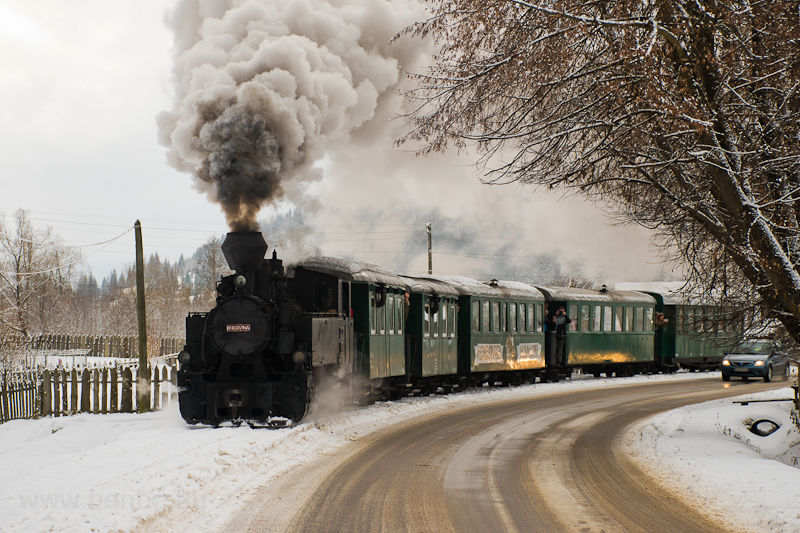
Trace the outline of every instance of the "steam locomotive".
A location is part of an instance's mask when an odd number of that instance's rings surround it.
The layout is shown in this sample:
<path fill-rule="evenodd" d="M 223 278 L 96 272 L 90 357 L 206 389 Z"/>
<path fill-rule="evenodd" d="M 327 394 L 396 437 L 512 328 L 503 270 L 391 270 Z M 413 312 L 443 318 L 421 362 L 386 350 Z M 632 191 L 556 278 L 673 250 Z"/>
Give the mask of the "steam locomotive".
<path fill-rule="evenodd" d="M 359 403 L 441 391 L 447 392 L 485 384 L 514 384 L 561 379 L 576 369 L 599 376 L 620 376 L 643 372 L 670 372 L 679 368 L 702 369 L 717 368 L 725 350 L 741 336 L 735 330 L 709 328 L 715 308 L 688 304 L 658 293 L 531 286 L 523 283 L 438 276 L 401 276 L 375 265 L 326 257 L 312 257 L 285 269 L 275 252 L 266 260 L 267 244 L 260 232 L 231 232 L 224 241 L 221 249 L 234 274 L 220 278 L 215 308 L 206 313 L 191 313 L 186 320 L 186 345 L 180 353 L 178 377 L 180 412 L 187 423 L 217 425 L 224 421 L 278 426 L 300 421 L 307 413 L 313 397 L 323 386 L 336 387 L 349 402 Z M 561 307 L 570 320 L 561 330 L 546 327 Z M 656 313 L 667 318 L 660 327 L 655 321 Z"/>
<path fill-rule="evenodd" d="M 267 421 L 276 416 L 298 421 L 306 414 L 311 392 L 311 357 L 294 338 L 295 320 L 293 302 L 288 292 L 283 265 L 274 252 L 272 259 L 264 260 L 268 247 L 260 232 L 237 232 L 228 234 L 221 248 L 227 262 L 234 274 L 223 277 L 218 284 L 216 307 L 207 313 L 191 313 L 186 320 L 186 344 L 178 357 L 181 366 L 178 372 L 179 400 L 181 415 L 187 422 L 217 425 L 224 420 L 246 420 Z"/>

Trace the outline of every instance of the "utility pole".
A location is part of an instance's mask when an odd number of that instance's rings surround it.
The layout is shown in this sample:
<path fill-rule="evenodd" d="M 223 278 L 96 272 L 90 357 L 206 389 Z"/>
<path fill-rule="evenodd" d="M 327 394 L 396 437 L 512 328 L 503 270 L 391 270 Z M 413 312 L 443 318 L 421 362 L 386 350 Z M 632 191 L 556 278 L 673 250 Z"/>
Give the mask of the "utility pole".
<path fill-rule="evenodd" d="M 141 224 L 138 219 L 135 223 L 136 261 L 137 312 L 139 337 L 139 360 L 137 394 L 138 413 L 150 412 L 150 372 L 147 357 L 147 336 L 145 306 L 144 263 Z"/>
<path fill-rule="evenodd" d="M 428 247 L 428 274 L 432 274 L 432 225 L 430 222 L 426 224 L 427 233 Z"/>

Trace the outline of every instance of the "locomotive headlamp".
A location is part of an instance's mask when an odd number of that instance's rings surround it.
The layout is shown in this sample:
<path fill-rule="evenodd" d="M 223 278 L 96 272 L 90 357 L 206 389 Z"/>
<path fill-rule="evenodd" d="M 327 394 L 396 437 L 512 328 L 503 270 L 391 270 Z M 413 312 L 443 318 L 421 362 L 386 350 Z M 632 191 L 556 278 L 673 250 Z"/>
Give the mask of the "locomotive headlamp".
<path fill-rule="evenodd" d="M 245 286 L 247 282 L 246 278 L 242 275 L 238 275 L 235 279 L 235 284 L 237 288 L 241 288 Z"/>
<path fill-rule="evenodd" d="M 301 351 L 297 351 L 292 354 L 292 359 L 295 364 L 299 365 L 304 363 L 306 359 L 306 355 Z"/>
<path fill-rule="evenodd" d="M 724 366 L 730 366 L 730 361 L 728 359 L 724 359 L 721 364 Z"/>
<path fill-rule="evenodd" d="M 764 366 L 765 362 L 762 360 L 757 360 L 759 361 L 755 361 L 754 366 Z"/>
<path fill-rule="evenodd" d="M 183 350 L 178 355 L 178 360 L 181 364 L 182 365 L 187 365 L 191 363 L 192 357 L 190 352 Z"/>

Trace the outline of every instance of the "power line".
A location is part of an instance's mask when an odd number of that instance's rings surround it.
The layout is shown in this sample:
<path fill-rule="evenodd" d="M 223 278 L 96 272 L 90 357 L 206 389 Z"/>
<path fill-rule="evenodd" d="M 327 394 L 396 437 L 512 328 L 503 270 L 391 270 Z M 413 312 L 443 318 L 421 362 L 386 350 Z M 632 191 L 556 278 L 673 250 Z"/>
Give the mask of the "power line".
<path fill-rule="evenodd" d="M 29 277 L 42 274 L 55 272 L 75 265 L 82 262 L 85 258 L 95 254 L 102 250 L 107 246 L 119 239 L 134 229 L 132 226 L 126 231 L 115 238 L 100 244 L 105 244 L 104 247 L 89 253 L 85 256 L 79 257 L 70 263 L 58 265 L 54 267 L 34 272 L 22 272 L 0 271 L 0 273 L 8 275 Z"/>
<path fill-rule="evenodd" d="M 111 239 L 97 243 L 81 245 L 67 245 L 56 242 L 41 242 L 23 238 L 18 236 L 14 236 L 6 233 L 0 233 L 0 236 L 10 242 L 10 241 L 27 242 L 38 246 L 53 247 L 85 248 L 103 245 L 107 243 L 111 243 L 119 239 L 130 231 L 130 228 L 129 230 Z"/>

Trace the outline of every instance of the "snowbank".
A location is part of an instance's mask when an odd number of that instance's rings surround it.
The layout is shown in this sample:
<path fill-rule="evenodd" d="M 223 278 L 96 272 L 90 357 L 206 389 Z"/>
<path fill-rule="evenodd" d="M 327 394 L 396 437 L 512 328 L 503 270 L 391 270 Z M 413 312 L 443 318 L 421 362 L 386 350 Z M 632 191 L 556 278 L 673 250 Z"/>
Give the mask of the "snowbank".
<path fill-rule="evenodd" d="M 792 401 L 750 403 L 745 406 L 735 402 L 747 399 L 778 399 L 791 398 L 793 393 L 790 387 L 736 398 L 707 402 L 660 414 L 634 427 L 626 436 L 626 447 L 640 466 L 703 513 L 716 517 L 732 529 L 741 531 L 800 532 L 800 470 L 796 467 L 800 458 L 800 432 L 790 418 Z M 768 436 L 760 436 L 750 431 L 750 426 L 761 418 L 777 423 L 780 427 Z"/>

